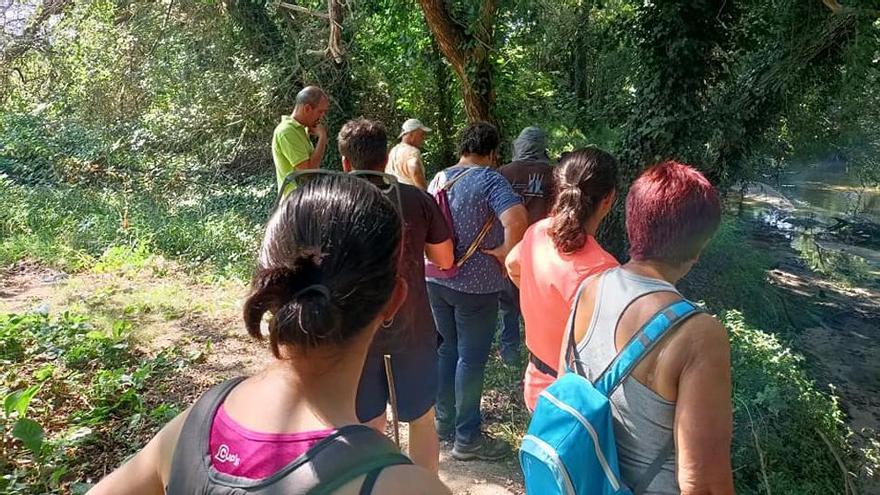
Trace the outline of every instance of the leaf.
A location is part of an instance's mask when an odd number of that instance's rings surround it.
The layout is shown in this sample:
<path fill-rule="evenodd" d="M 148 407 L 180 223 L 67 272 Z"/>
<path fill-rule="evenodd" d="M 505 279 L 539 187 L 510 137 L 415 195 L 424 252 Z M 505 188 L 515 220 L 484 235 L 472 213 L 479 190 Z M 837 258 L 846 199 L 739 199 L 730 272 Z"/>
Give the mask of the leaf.
<path fill-rule="evenodd" d="M 19 418 L 24 418 L 30 403 L 33 398 L 40 389 L 42 385 L 35 385 L 23 390 L 19 390 L 7 395 L 4 401 L 4 408 L 6 417 L 9 417 L 13 411 L 17 412 Z"/>
<path fill-rule="evenodd" d="M 73 495 L 85 495 L 94 485 L 86 483 L 77 482 L 70 485 L 70 493 Z"/>
<path fill-rule="evenodd" d="M 44 431 L 40 424 L 35 421 L 28 418 L 20 418 L 14 424 L 12 432 L 13 437 L 21 441 L 27 449 L 37 455 L 39 455 L 43 443 Z"/>

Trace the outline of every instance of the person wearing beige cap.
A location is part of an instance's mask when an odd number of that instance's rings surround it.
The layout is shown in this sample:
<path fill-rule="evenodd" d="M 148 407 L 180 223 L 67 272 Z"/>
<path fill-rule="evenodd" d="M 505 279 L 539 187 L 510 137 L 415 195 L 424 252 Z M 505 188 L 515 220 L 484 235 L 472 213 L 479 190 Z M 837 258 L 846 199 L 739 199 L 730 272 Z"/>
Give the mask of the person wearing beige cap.
<path fill-rule="evenodd" d="M 405 121 L 399 136 L 401 142 L 394 146 L 389 153 L 389 157 L 385 172 L 394 175 L 400 182 L 414 186 L 423 190 L 427 189 L 424 166 L 420 150 L 426 138 L 427 133 L 431 132 L 430 128 L 425 126 L 420 120 L 412 118 Z"/>

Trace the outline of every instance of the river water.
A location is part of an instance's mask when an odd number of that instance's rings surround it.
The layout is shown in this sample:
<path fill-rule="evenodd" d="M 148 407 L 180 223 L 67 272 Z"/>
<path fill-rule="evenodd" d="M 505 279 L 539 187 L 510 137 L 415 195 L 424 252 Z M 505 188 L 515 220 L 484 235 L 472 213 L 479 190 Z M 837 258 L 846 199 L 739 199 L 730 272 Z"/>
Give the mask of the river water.
<path fill-rule="evenodd" d="M 811 265 L 824 264 L 828 266 L 814 266 L 830 273 L 845 272 L 853 278 L 874 284 L 880 281 L 880 190 L 877 186 L 867 187 L 860 184 L 857 179 L 843 169 L 825 164 L 816 164 L 783 176 L 776 185 L 753 183 L 748 186 L 746 196 L 746 212 L 758 220 L 778 230 L 792 241 L 792 245 Z"/>
<path fill-rule="evenodd" d="M 843 168 L 818 164 L 783 178 L 779 190 L 797 205 L 811 209 L 826 216 L 839 216 L 860 218 L 880 225 L 880 187 L 866 187 L 858 183 L 858 179 L 847 173 Z"/>

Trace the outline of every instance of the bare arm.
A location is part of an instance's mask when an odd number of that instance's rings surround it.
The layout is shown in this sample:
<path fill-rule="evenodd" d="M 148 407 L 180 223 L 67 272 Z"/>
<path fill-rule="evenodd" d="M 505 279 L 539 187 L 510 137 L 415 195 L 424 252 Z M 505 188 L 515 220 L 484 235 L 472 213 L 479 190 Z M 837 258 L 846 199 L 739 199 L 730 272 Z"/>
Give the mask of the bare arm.
<path fill-rule="evenodd" d="M 517 243 L 514 247 L 508 254 L 506 258 L 505 263 L 508 275 L 512 282 L 519 288 L 520 286 L 520 249 L 521 243 Z"/>
<path fill-rule="evenodd" d="M 416 158 L 412 158 L 406 163 L 414 183 L 413 185 L 423 190 L 427 191 L 427 182 L 424 173 L 424 169 L 420 160 Z"/>
<path fill-rule="evenodd" d="M 502 212 L 499 219 L 504 229 L 504 243 L 496 248 L 482 251 L 486 254 L 494 256 L 499 262 L 502 268 L 505 269 L 505 261 L 508 254 L 522 238 L 528 225 L 527 211 L 523 205 L 518 204 Z"/>
<path fill-rule="evenodd" d="M 188 410 L 179 415 L 163 427 L 157 435 L 153 437 L 145 447 L 127 462 L 108 475 L 89 491 L 88 495 L 134 495 L 145 494 L 164 495 L 169 476 L 174 449 L 185 419 L 188 414 Z"/>
<path fill-rule="evenodd" d="M 425 254 L 428 260 L 441 269 L 444 270 L 451 268 L 454 262 L 454 247 L 452 239 L 447 239 L 447 240 L 437 244 L 425 243 Z"/>
<path fill-rule="evenodd" d="M 326 149 L 328 138 L 326 128 L 321 123 L 313 128 L 309 128 L 309 133 L 318 137 L 318 141 L 314 149 L 309 158 L 293 166 L 294 171 L 299 170 L 315 169 L 319 168 Z"/>
<path fill-rule="evenodd" d="M 675 421 L 675 430 L 677 473 L 682 495 L 734 495 L 734 489 L 730 456 L 732 431 L 731 379 L 730 372 L 730 347 L 726 330 L 717 320 L 707 315 L 699 315 L 686 324 L 693 337 L 690 343 L 690 356 L 685 362 L 679 379 Z"/>

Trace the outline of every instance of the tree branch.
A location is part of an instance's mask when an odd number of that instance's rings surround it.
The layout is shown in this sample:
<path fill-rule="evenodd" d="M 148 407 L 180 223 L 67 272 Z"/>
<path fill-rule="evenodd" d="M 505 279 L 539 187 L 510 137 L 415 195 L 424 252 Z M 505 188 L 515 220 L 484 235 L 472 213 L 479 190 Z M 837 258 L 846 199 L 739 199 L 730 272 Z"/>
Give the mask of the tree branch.
<path fill-rule="evenodd" d="M 42 6 L 30 21 L 20 37 L 13 41 L 0 52 L 0 61 L 6 63 L 10 63 L 23 55 L 28 51 L 33 48 L 37 40 L 40 30 L 45 22 L 54 15 L 61 14 L 68 5 L 72 4 L 72 0 L 43 0 Z"/>
<path fill-rule="evenodd" d="M 305 14 L 322 18 L 330 21 L 330 14 L 315 11 L 296 5 L 284 2 L 280 2 L 279 6 L 283 7 L 292 11 Z"/>
<path fill-rule="evenodd" d="M 444 0 L 419 0 L 428 25 L 433 33 L 441 51 L 457 71 L 463 67 L 469 54 L 462 48 L 467 38 L 460 25 L 456 23 L 447 9 Z M 488 3 L 495 3 L 493 0 Z"/>
<path fill-rule="evenodd" d="M 330 23 L 329 29 L 328 46 L 327 50 L 329 55 L 333 58 L 336 64 L 341 64 L 343 60 L 345 52 L 342 42 L 342 25 L 344 13 L 344 7 L 339 0 L 328 0 L 328 12 Z"/>
<path fill-rule="evenodd" d="M 839 4 L 838 0 L 822 0 L 823 4 L 830 9 L 833 13 L 838 14 L 843 10 L 843 6 Z"/>
<path fill-rule="evenodd" d="M 843 13 L 861 15 L 880 16 L 880 10 L 876 9 L 856 8 L 843 6 L 836 0 L 822 0 L 823 4 L 830 9 L 833 13 L 838 15 Z"/>

